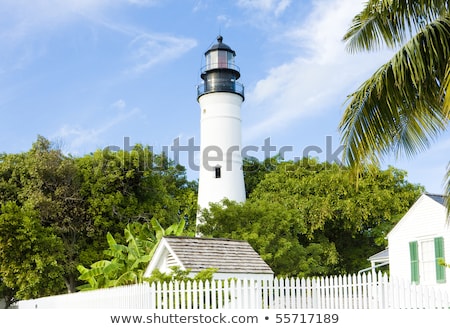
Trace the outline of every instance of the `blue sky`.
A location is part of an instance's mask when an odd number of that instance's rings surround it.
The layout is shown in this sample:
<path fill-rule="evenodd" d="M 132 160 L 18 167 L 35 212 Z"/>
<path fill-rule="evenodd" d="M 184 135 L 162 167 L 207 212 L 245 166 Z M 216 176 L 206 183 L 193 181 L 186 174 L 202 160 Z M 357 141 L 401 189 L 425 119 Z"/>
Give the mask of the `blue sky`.
<path fill-rule="evenodd" d="M 299 157 L 311 146 L 320 151 L 308 154 L 323 160 L 338 149 L 340 138 L 337 127 L 343 112 L 346 96 L 358 87 L 361 82 L 393 54 L 389 51 L 355 54 L 346 53 L 342 38 L 353 17 L 362 7 L 363 0 L 321 0 L 305 1 L 283 0 L 239 0 L 233 1 L 191 0 L 0 0 L 0 111 L 2 119 L 0 134 L 0 152 L 16 153 L 28 150 L 39 134 L 59 144 L 65 152 L 79 156 L 109 146 L 125 147 L 124 138 L 128 137 L 131 145 L 138 143 L 152 146 L 157 153 L 177 139 L 185 146 L 192 137 L 199 146 L 199 108 L 196 98 L 196 86 L 200 81 L 200 69 L 203 64 L 203 54 L 216 40 L 217 35 L 222 34 L 225 42 L 237 52 L 236 63 L 241 69 L 241 81 L 246 87 L 246 99 L 242 107 L 242 122 L 243 146 L 250 145 L 261 147 L 267 139 L 278 150 L 285 145 L 293 150 L 285 154 L 288 159 Z M 408 171 L 408 181 L 423 184 L 430 193 L 442 193 L 444 175 L 450 152 L 450 132 L 439 137 L 429 150 L 411 159 L 386 159 L 382 166 L 392 165 Z M 191 179 L 196 179 L 198 173 L 187 170 Z M 250 155 L 264 158 L 262 151 Z"/>

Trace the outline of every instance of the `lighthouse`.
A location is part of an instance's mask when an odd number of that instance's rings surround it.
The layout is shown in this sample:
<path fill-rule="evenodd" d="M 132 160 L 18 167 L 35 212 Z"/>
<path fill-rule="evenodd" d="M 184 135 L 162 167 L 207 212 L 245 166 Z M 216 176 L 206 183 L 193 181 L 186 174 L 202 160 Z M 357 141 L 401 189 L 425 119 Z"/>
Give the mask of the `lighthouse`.
<path fill-rule="evenodd" d="M 236 52 L 223 42 L 223 36 L 218 36 L 215 44 L 205 52 L 205 65 L 201 71 L 202 82 L 197 88 L 197 98 L 200 108 L 200 164 L 198 198 L 199 211 L 209 208 L 209 203 L 217 203 L 227 199 L 239 202 L 244 202 L 246 198 L 241 153 L 241 105 L 244 100 L 244 86 L 237 81 L 240 77 L 239 67 L 235 65 Z"/>

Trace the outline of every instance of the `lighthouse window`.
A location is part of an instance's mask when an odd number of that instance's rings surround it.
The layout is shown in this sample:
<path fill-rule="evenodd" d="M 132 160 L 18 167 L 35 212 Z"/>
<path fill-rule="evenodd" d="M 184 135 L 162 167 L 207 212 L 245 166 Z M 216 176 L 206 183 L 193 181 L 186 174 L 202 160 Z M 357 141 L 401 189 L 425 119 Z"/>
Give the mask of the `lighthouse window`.
<path fill-rule="evenodd" d="M 218 67 L 221 68 L 227 68 L 227 51 L 219 51 L 218 54 Z"/>
<path fill-rule="evenodd" d="M 227 56 L 228 58 L 227 63 L 228 61 L 228 66 L 231 67 L 235 66 L 234 65 L 234 57 L 233 53 L 229 52 L 228 52 Z"/>
<path fill-rule="evenodd" d="M 221 178 L 221 167 L 215 167 L 215 178 Z"/>

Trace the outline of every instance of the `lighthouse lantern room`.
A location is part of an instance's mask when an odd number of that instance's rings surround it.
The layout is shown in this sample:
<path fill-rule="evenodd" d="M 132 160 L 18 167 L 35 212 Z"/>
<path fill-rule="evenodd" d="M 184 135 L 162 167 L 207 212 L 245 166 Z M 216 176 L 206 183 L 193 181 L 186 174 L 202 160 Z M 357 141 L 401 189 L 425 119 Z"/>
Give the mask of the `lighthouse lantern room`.
<path fill-rule="evenodd" d="M 198 98 L 202 96 L 203 94 L 213 92 L 230 92 L 239 94 L 244 99 L 244 89 L 243 85 L 236 81 L 240 76 L 239 67 L 235 65 L 235 60 L 236 52 L 223 42 L 222 35 L 217 38 L 218 42 L 209 49 L 205 54 L 205 65 L 202 70 L 201 76 L 203 83 L 198 86 Z"/>

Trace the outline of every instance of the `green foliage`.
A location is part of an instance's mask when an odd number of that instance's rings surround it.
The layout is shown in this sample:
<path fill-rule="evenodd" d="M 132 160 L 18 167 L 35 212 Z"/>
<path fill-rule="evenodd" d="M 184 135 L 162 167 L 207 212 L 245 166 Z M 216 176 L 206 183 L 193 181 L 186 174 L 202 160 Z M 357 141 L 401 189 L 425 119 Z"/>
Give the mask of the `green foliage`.
<path fill-rule="evenodd" d="M 196 205 L 196 184 L 187 181 L 185 170 L 182 166 L 175 165 L 163 155 L 155 155 L 142 145 L 137 145 L 130 151 L 118 151 L 102 150 L 77 158 L 65 155 L 49 141 L 39 135 L 36 141 L 28 152 L 17 154 L 0 154 L 0 206 L 12 202 L 20 208 L 16 213 L 17 222 L 26 217 L 29 211 L 33 212 L 33 222 L 29 234 L 43 235 L 52 233 L 55 240 L 62 245 L 63 251 L 56 250 L 54 255 L 67 291 L 73 292 L 79 283 L 77 266 L 81 264 L 93 264 L 105 257 L 101 252 L 109 246 L 105 238 L 108 231 L 118 244 L 132 244 L 122 233 L 127 228 L 133 229 L 133 223 L 147 223 L 156 217 L 165 228 L 183 219 L 186 224 L 185 232 L 193 231 L 195 227 Z M 37 285 L 30 285 L 31 292 L 24 294 L 14 288 L 13 282 L 0 273 L 0 277 L 8 288 L 22 298 L 32 295 L 36 297 L 50 293 L 50 289 L 40 291 Z M 4 258 L 3 268 L 15 267 L 15 271 L 29 273 L 27 262 L 32 262 L 35 256 L 31 251 L 21 257 L 23 266 L 16 264 L 12 258 Z M 22 236 L 11 236 L 15 233 L 4 226 L 0 231 L 0 236 L 14 243 L 20 243 Z M 61 293 L 59 282 L 49 275 L 48 279 L 55 282 L 53 294 Z M 134 277 L 125 275 L 122 281 L 133 281 Z M 116 263 L 107 269 L 115 272 Z M 35 272 L 36 276 L 44 276 L 45 272 Z M 14 246 L 15 250 L 20 250 L 21 246 Z M 40 277 L 35 281 L 47 279 Z"/>
<path fill-rule="evenodd" d="M 41 225 L 36 211 L 23 209 L 12 202 L 8 202 L 1 207 L 0 224 L 0 267 L 0 275 L 5 286 L 15 291 L 15 299 L 29 299 L 63 292 L 64 287 L 63 274 L 65 269 L 59 262 L 64 256 L 63 242 L 54 233 L 52 229 Z"/>
<path fill-rule="evenodd" d="M 162 228 L 161 224 L 157 220 L 153 218 L 150 225 L 146 223 L 142 224 L 136 223 L 128 224 L 124 231 L 124 237 L 127 245 L 118 244 L 110 232 L 106 236 L 109 248 L 103 252 L 108 258 L 96 262 L 91 265 L 89 269 L 80 264 L 77 269 L 81 274 L 78 279 L 87 282 L 86 284 L 78 287 L 79 290 L 89 290 L 119 286 L 121 285 L 142 283 L 144 280 L 144 273 L 154 253 L 159 242 L 163 236 L 170 235 L 181 236 L 184 232 L 185 224 L 184 220 L 173 224 L 166 229 Z"/>
<path fill-rule="evenodd" d="M 162 155 L 154 155 L 147 149 L 137 144 L 131 151 L 118 151 L 100 150 L 77 160 L 83 179 L 82 193 L 87 202 L 89 216 L 98 232 L 97 238 L 103 238 L 107 231 L 119 235 L 130 221 L 148 221 L 153 217 L 158 218 L 162 226 L 167 227 L 183 218 L 187 224 L 187 228 L 192 230 L 196 227 L 190 223 L 195 222 L 196 201 L 193 197 L 196 187 L 189 183 L 186 178 L 185 169 L 179 165 L 175 166 Z"/>
<path fill-rule="evenodd" d="M 198 273 L 194 276 L 190 276 L 191 270 L 181 270 L 179 266 L 169 267 L 171 271 L 167 273 L 163 273 L 156 269 L 152 272 L 150 277 L 144 279 L 144 281 L 151 283 L 159 282 L 163 283 L 167 283 L 175 281 L 183 282 L 194 281 L 203 281 L 212 280 L 214 274 L 218 270 L 213 268 L 203 270 Z"/>
<path fill-rule="evenodd" d="M 446 263 L 444 259 L 440 259 L 439 258 L 438 263 L 440 266 L 444 266 L 450 268 L 450 264 Z"/>
<path fill-rule="evenodd" d="M 64 256 L 58 261 L 64 269 L 64 279 L 68 292 L 74 292 L 76 283 L 76 266 L 79 260 L 79 249 L 84 250 L 90 247 L 90 240 L 86 237 L 91 228 L 91 224 L 86 217 L 86 203 L 80 192 L 82 181 L 74 158 L 65 156 L 60 149 L 54 148 L 50 142 L 40 135 L 28 153 L 24 157 L 24 164 L 25 174 L 22 180 L 23 185 L 19 194 L 19 199 L 23 206 L 35 210 L 42 225 L 52 229 L 55 234 L 63 242 Z"/>
<path fill-rule="evenodd" d="M 230 201 L 225 201 L 224 205 L 216 204 L 203 213 L 206 224 L 200 227 L 200 232 L 207 236 L 222 237 L 247 240 L 278 275 L 300 276 L 325 275 L 341 273 L 353 273 L 367 266 L 367 258 L 386 246 L 385 235 L 421 193 L 422 189 L 405 181 L 405 172 L 392 168 L 383 171 L 373 166 L 360 174 L 358 187 L 356 187 L 350 169 L 334 164 L 322 163 L 312 159 L 295 162 L 280 162 L 274 171 L 267 173 L 254 190 L 245 204 L 240 205 Z"/>
<path fill-rule="evenodd" d="M 263 180 L 266 174 L 276 169 L 277 165 L 280 163 L 281 159 L 278 155 L 273 157 L 264 159 L 263 161 L 260 161 L 256 158 L 252 157 L 248 157 L 243 159 L 243 169 L 245 184 L 247 199 L 253 191 L 257 186 L 261 180 Z"/>

